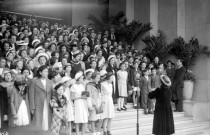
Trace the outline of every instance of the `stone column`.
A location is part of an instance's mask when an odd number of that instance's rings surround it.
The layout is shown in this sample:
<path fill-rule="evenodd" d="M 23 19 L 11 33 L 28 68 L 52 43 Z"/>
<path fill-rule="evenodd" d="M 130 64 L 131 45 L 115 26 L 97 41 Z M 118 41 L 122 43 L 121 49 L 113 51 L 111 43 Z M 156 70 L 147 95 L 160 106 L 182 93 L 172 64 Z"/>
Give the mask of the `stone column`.
<path fill-rule="evenodd" d="M 127 0 L 126 3 L 126 13 L 125 11 L 126 15 L 127 18 L 128 22 L 128 23 L 132 21 L 133 19 L 134 21 L 134 3 L 135 5 L 134 0 Z"/>
<path fill-rule="evenodd" d="M 150 0 L 150 21 L 152 24 L 153 28 L 150 32 L 150 35 L 157 35 L 158 33 L 158 0 Z"/>
<path fill-rule="evenodd" d="M 185 40 L 185 0 L 177 0 L 177 36 L 180 36 L 184 38 Z"/>

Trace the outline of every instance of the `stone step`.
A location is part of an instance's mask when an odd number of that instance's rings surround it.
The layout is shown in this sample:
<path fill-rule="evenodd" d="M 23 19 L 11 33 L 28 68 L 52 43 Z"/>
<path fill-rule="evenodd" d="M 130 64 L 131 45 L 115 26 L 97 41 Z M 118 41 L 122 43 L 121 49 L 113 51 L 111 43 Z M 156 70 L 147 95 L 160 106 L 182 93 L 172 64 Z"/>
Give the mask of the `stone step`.
<path fill-rule="evenodd" d="M 208 133 L 208 131 L 204 132 L 202 132 L 202 130 L 210 128 L 210 121 L 198 122 L 192 122 L 191 120 L 189 121 L 184 122 L 180 122 L 180 120 L 175 121 L 175 135 L 198 135 L 193 133 L 203 133 L 200 135 L 204 135 Z M 113 135 L 122 135 L 123 132 L 123 135 L 136 135 L 136 126 L 133 127 L 128 128 L 112 129 L 111 131 Z M 139 129 L 140 131 L 140 135 L 152 135 L 152 125 L 148 126 L 149 127 L 141 126 L 141 124 Z M 192 134 L 189 134 L 190 133 Z"/>
<path fill-rule="evenodd" d="M 126 111 L 122 111 L 118 112 L 120 111 L 115 111 L 115 119 L 122 118 L 126 118 L 137 117 L 137 109 L 129 109 Z M 144 110 L 143 109 L 139 109 L 139 115 L 140 117 L 149 116 L 154 116 L 150 114 L 149 115 L 145 115 L 144 112 Z M 174 112 L 175 116 L 177 114 L 183 115 L 184 117 L 185 113 L 183 112 Z"/>
<path fill-rule="evenodd" d="M 123 131 L 123 129 L 136 127 L 137 119 L 126 119 L 128 120 L 116 121 L 112 121 L 112 128 L 110 129 L 114 130 L 118 130 L 122 129 Z M 148 118 L 140 119 L 139 120 L 139 125 L 140 127 L 143 131 L 148 129 L 152 129 L 153 119 L 153 117 L 146 117 Z M 178 117 L 174 117 L 174 120 L 176 124 L 188 123 L 192 122 L 192 118 L 180 116 Z"/>
<path fill-rule="evenodd" d="M 133 103 L 128 103 L 125 105 L 127 109 L 133 109 L 134 108 Z M 175 106 L 173 102 L 171 102 L 171 105 L 174 110 Z M 115 110 L 117 110 L 118 106 L 117 104 L 114 104 Z"/>

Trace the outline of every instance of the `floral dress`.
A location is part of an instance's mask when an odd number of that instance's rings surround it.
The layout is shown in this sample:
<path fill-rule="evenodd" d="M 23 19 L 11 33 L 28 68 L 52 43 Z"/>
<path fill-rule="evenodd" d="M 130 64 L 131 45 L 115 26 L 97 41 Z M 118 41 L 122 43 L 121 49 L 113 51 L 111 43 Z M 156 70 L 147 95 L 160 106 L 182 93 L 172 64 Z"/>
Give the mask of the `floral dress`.
<path fill-rule="evenodd" d="M 59 99 L 58 97 L 54 97 L 50 100 L 50 104 L 53 109 L 56 108 L 59 113 L 61 116 L 62 117 L 68 116 L 67 115 L 67 101 L 65 97 L 63 95 L 62 98 Z M 59 135 L 59 133 L 61 129 L 62 123 L 62 119 L 61 119 L 56 115 L 53 113 L 52 121 L 51 126 L 51 135 Z"/>

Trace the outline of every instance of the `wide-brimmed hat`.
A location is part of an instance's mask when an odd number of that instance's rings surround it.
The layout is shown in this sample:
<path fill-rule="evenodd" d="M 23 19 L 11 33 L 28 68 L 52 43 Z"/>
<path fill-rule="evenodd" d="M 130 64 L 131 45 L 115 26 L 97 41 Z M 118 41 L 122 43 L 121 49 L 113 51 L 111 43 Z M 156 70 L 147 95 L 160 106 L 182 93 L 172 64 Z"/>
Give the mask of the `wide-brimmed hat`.
<path fill-rule="evenodd" d="M 107 73 L 107 71 L 105 70 L 101 70 L 100 72 L 100 76 L 105 76 Z"/>
<path fill-rule="evenodd" d="M 87 73 L 91 72 L 94 73 L 94 69 L 88 69 L 84 71 L 84 74 L 87 75 Z"/>
<path fill-rule="evenodd" d="M 27 46 L 29 44 L 22 40 L 20 41 L 15 42 L 18 44 L 16 45 L 23 46 Z"/>
<path fill-rule="evenodd" d="M 32 45 L 33 47 L 36 42 L 40 43 L 42 42 L 38 39 L 34 39 L 32 42 Z"/>
<path fill-rule="evenodd" d="M 116 58 L 116 56 L 115 55 L 111 55 L 108 57 L 108 61 L 109 61 L 113 58 L 117 59 Z"/>
<path fill-rule="evenodd" d="M 35 53 L 36 55 L 38 51 L 41 50 L 46 50 L 41 46 L 40 46 L 35 49 Z"/>
<path fill-rule="evenodd" d="M 163 83 L 167 86 L 171 86 L 171 81 L 169 77 L 165 75 L 161 75 L 160 78 Z"/>
<path fill-rule="evenodd" d="M 56 62 L 53 66 L 54 69 L 58 68 L 62 68 L 63 66 L 61 62 Z"/>
<path fill-rule="evenodd" d="M 49 55 L 46 53 L 39 53 L 38 55 L 37 53 L 36 59 L 37 57 L 37 61 L 41 56 L 44 56 L 48 61 L 49 59 Z"/>
<path fill-rule="evenodd" d="M 83 77 L 83 72 L 82 71 L 78 71 L 80 72 L 77 72 L 75 76 L 75 80 L 78 80 L 82 75 Z"/>
<path fill-rule="evenodd" d="M 67 76 L 65 76 L 61 79 L 61 83 L 64 83 L 71 80 L 71 78 Z"/>
<path fill-rule="evenodd" d="M 4 68 L 1 76 L 2 76 L 3 79 L 5 75 L 5 74 L 10 73 L 12 74 L 12 71 L 8 68 Z"/>

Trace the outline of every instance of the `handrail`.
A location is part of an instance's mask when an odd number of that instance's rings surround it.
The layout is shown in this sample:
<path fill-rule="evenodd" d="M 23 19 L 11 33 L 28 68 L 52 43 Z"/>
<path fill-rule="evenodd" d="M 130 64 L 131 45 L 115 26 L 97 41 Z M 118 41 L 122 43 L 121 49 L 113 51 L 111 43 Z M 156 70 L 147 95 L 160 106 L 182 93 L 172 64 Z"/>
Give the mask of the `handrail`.
<path fill-rule="evenodd" d="M 15 14 L 20 15 L 29 16 L 33 16 L 31 14 L 21 13 L 9 11 L 0 11 L 0 12 L 7 13 Z M 42 18 L 54 20 L 62 21 L 63 19 L 58 18 L 48 17 L 43 16 L 33 15 L 34 16 L 39 17 L 37 18 Z"/>

